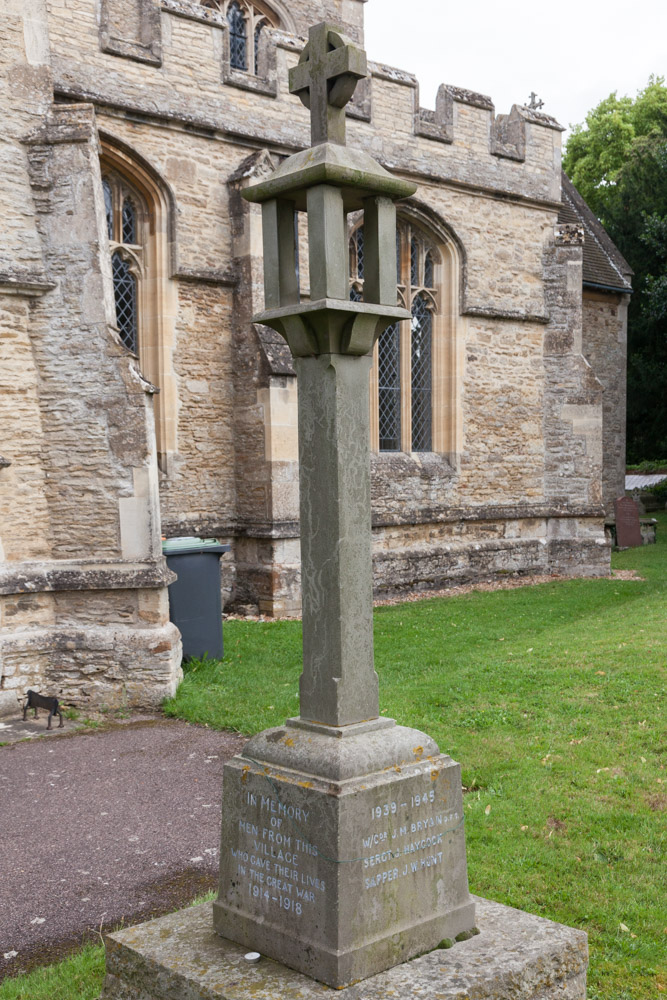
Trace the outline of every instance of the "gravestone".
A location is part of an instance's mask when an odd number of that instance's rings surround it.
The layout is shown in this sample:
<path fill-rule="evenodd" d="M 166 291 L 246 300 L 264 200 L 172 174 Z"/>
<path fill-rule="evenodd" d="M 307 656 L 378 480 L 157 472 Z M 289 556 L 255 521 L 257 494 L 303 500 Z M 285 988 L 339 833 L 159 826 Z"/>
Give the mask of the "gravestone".
<path fill-rule="evenodd" d="M 217 933 L 337 988 L 383 971 L 475 928 L 475 906 L 468 892 L 460 767 L 426 735 L 379 716 L 378 680 L 373 664 L 369 375 L 374 341 L 388 325 L 411 315 L 396 305 L 396 199 L 412 194 L 415 186 L 392 176 L 366 154 L 345 147 L 345 106 L 366 69 L 365 53 L 327 23 L 313 27 L 299 64 L 290 72 L 290 87 L 311 110 L 312 148 L 291 156 L 269 178 L 243 192 L 247 199 L 262 204 L 266 310 L 254 319 L 283 334 L 294 356 L 298 382 L 303 625 L 303 671 L 300 683 L 300 716 L 254 738 L 225 768 L 219 895 L 213 907 Z M 365 279 L 363 302 L 349 301 L 347 213 L 364 209 Z M 295 260 L 295 211 L 307 212 L 310 262 L 310 300 L 300 303 Z"/>
<path fill-rule="evenodd" d="M 616 529 L 616 543 L 619 548 L 637 547 L 643 545 L 638 507 L 634 500 L 626 496 L 618 498 L 614 502 Z"/>

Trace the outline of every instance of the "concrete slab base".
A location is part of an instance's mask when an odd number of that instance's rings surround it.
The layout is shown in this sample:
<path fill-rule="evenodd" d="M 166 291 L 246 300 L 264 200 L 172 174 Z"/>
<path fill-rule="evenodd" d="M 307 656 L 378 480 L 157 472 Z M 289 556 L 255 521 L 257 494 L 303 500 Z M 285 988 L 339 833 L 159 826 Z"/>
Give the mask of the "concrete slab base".
<path fill-rule="evenodd" d="M 321 1000 L 335 992 L 346 1000 L 474 1000 L 585 1000 L 588 957 L 586 933 L 492 902 L 476 898 L 479 935 L 447 949 L 439 949 L 366 980 L 336 991 L 265 957 L 253 966 L 244 960 L 245 949 L 215 935 L 209 902 L 107 936 L 107 974 L 101 1000 L 258 1000 Z"/>

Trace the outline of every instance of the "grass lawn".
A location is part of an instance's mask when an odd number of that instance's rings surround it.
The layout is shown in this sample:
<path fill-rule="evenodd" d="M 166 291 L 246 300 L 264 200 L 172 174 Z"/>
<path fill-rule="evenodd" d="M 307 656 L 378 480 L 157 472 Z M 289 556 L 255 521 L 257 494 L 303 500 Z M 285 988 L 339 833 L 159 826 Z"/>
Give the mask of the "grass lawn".
<path fill-rule="evenodd" d="M 667 771 L 665 767 L 667 728 L 663 704 L 667 658 L 667 512 L 659 515 L 659 544 L 613 555 L 615 569 L 635 569 L 644 580 L 566 581 L 509 591 L 477 593 L 376 609 L 375 621 L 376 665 L 380 676 L 382 711 L 404 724 L 424 729 L 462 765 L 470 883 L 473 892 L 587 930 L 591 947 L 588 1000 L 656 1000 L 667 993 Z M 226 659 L 192 665 L 178 694 L 165 706 L 168 714 L 216 727 L 255 733 L 297 713 L 301 650 L 300 622 L 232 622 L 225 624 Z M 61 964 L 0 984 L 0 1000 L 94 1000 L 102 986 L 102 946 L 93 946 Z"/>
<path fill-rule="evenodd" d="M 97 1000 L 100 994 L 104 977 L 104 946 L 100 944 L 91 944 L 85 946 L 81 951 L 58 963 L 37 969 L 26 975 L 5 979 L 0 985 L 0 1000 Z"/>
<path fill-rule="evenodd" d="M 667 796 L 665 690 L 667 655 L 667 514 L 660 513 L 659 545 L 614 554 L 614 569 L 635 569 L 644 580 L 563 581 L 508 591 L 486 592 L 379 608 L 375 612 L 376 665 L 380 678 L 382 711 L 400 722 L 426 731 L 462 765 L 471 891 L 588 931 L 591 951 L 588 1000 L 654 1000 L 667 990 Z M 194 664 L 166 712 L 186 719 L 249 733 L 279 724 L 298 711 L 301 623 L 232 621 L 225 624 L 225 660 Z"/>

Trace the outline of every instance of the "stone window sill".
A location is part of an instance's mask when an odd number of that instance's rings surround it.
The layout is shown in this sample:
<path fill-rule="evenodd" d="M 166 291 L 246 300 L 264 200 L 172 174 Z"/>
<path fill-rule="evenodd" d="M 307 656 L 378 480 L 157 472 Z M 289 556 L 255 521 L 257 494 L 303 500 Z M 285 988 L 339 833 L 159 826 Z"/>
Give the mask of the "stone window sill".
<path fill-rule="evenodd" d="M 449 475 L 454 476 L 456 472 L 455 468 L 448 456 L 434 452 L 416 452 L 408 453 L 400 451 L 385 451 L 381 452 L 373 451 L 371 455 L 371 466 L 377 468 L 378 472 L 392 469 L 398 474 L 404 474 Z"/>
<path fill-rule="evenodd" d="M 223 82 L 228 85 L 245 90 L 266 95 L 272 97 L 277 97 L 277 84 L 275 79 L 266 78 L 254 75 L 243 71 L 225 67 L 223 73 Z"/>

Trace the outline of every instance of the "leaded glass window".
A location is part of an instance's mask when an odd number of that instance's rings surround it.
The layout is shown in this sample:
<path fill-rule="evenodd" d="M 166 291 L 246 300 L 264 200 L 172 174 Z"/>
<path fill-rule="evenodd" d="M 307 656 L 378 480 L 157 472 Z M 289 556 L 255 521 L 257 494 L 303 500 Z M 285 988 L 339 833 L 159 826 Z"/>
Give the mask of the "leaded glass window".
<path fill-rule="evenodd" d="M 362 282 L 364 278 L 364 232 L 363 227 L 359 227 L 355 233 L 356 255 L 357 277 Z"/>
<path fill-rule="evenodd" d="M 102 183 L 105 203 L 106 220 L 111 252 L 111 264 L 118 333 L 124 346 L 135 354 L 139 353 L 140 316 L 139 311 L 140 287 L 144 256 L 143 237 L 146 213 L 142 200 L 136 192 L 132 191 L 121 176 L 113 172 L 105 176 Z"/>
<path fill-rule="evenodd" d="M 434 284 L 434 262 L 432 253 L 428 251 L 425 256 L 424 269 L 424 285 L 428 288 L 432 288 Z"/>
<path fill-rule="evenodd" d="M 418 452 L 432 451 L 432 314 L 423 293 L 418 293 L 413 300 L 412 306 L 411 337 L 411 414 L 412 450 Z"/>
<path fill-rule="evenodd" d="M 350 299 L 353 301 L 363 301 L 363 293 L 362 295 L 364 275 L 364 233 L 363 226 L 359 226 L 354 232 L 350 241 L 350 273 L 352 281 L 350 289 Z"/>
<path fill-rule="evenodd" d="M 123 200 L 122 213 L 122 243 L 133 245 L 136 244 L 136 214 L 134 205 L 131 198 L 127 197 Z"/>
<path fill-rule="evenodd" d="M 397 301 L 411 312 L 412 320 L 391 325 L 379 338 L 377 348 L 377 445 L 380 451 L 426 452 L 433 450 L 433 353 L 434 315 L 438 306 L 439 292 L 436 285 L 440 255 L 421 229 L 400 220 L 397 231 Z M 350 297 L 352 301 L 363 301 L 364 237 L 363 224 L 353 230 L 350 240 Z"/>
<path fill-rule="evenodd" d="M 260 47 L 262 31 L 267 27 L 280 27 L 279 19 L 266 3 L 257 0 L 198 0 L 201 5 L 220 12 L 226 17 L 229 30 L 229 65 L 233 69 L 258 75 L 260 71 L 259 65 Z"/>
<path fill-rule="evenodd" d="M 419 286 L 419 245 L 416 239 L 413 237 L 410 242 L 410 259 L 411 281 L 412 286 Z"/>
<path fill-rule="evenodd" d="M 229 6 L 227 12 L 227 19 L 229 27 L 230 64 L 233 69 L 247 70 L 247 28 L 245 16 L 239 4 L 235 0 Z"/>
<path fill-rule="evenodd" d="M 401 451 L 401 398 L 400 359 L 400 327 L 398 323 L 394 323 L 381 334 L 378 343 L 379 445 L 380 451 Z"/>
<path fill-rule="evenodd" d="M 267 22 L 263 19 L 256 23 L 254 31 L 254 61 L 255 73 L 258 74 L 259 60 L 259 52 L 260 48 L 261 34 Z"/>
<path fill-rule="evenodd" d="M 123 343 L 129 350 L 136 354 L 138 345 L 137 340 L 138 329 L 137 318 L 137 280 L 131 269 L 130 263 L 122 257 L 122 253 L 119 249 L 112 256 L 112 271 L 116 310 L 116 320 L 120 336 Z"/>
<path fill-rule="evenodd" d="M 102 184 L 103 188 L 108 238 L 113 239 L 113 199 L 111 187 L 108 181 L 104 179 Z"/>

